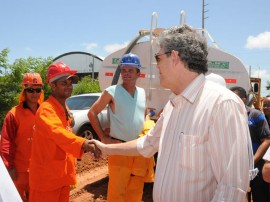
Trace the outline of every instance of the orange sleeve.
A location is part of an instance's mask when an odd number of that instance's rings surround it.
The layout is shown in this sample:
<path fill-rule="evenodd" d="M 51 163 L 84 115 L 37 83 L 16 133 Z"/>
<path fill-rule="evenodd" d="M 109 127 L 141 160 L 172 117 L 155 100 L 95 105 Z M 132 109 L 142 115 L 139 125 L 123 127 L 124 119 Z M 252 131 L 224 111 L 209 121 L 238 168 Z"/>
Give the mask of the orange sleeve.
<path fill-rule="evenodd" d="M 15 140 L 18 126 L 17 125 L 16 120 L 13 114 L 9 111 L 6 116 L 4 122 L 2 129 L 2 137 L 0 142 L 1 146 L 1 150 L 0 153 L 2 157 L 4 163 L 7 168 L 10 169 L 15 167 L 14 160 L 15 159 L 16 145 Z"/>
<path fill-rule="evenodd" d="M 36 129 L 44 132 L 38 134 L 46 137 L 47 138 L 52 141 L 59 147 L 64 151 L 71 154 L 76 158 L 80 158 L 83 153 L 82 146 L 85 140 L 84 138 L 77 136 L 73 133 L 72 134 L 71 129 L 68 125 L 68 123 L 67 122 L 64 126 L 65 120 L 65 114 L 59 116 L 52 107 L 42 107 L 44 108 L 40 109 L 39 114 L 36 118 L 36 124 L 39 128 Z"/>

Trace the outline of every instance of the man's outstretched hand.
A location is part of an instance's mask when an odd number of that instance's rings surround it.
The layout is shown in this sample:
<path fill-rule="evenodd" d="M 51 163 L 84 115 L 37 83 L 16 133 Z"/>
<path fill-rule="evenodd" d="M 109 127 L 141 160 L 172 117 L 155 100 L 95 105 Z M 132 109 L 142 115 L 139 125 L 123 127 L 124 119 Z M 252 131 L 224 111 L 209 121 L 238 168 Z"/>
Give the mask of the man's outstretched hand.
<path fill-rule="evenodd" d="M 92 139 L 90 140 L 89 140 L 92 145 L 93 143 L 96 147 L 101 153 L 101 155 L 105 156 L 108 155 L 106 148 L 107 145 L 97 140 L 93 139 Z"/>
<path fill-rule="evenodd" d="M 82 147 L 85 152 L 91 152 L 95 158 L 100 158 L 101 156 L 101 151 L 95 144 L 92 140 L 87 140 L 83 143 Z"/>

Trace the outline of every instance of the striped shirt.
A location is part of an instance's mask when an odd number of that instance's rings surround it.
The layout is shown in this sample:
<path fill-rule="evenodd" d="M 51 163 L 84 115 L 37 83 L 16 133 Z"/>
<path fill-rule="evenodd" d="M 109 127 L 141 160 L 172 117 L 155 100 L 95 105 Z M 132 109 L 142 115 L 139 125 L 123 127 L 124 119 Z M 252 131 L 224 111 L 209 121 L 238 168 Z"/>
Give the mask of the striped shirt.
<path fill-rule="evenodd" d="M 270 146 L 264 155 L 263 158 L 263 159 L 267 161 L 270 161 Z"/>
<path fill-rule="evenodd" d="M 224 87 L 205 80 L 205 76 L 201 74 L 179 95 L 171 95 L 170 100 L 166 105 L 162 114 L 155 126 L 146 136 L 138 139 L 137 146 L 138 151 L 144 156 L 149 157 L 158 151 L 158 158 L 154 186 L 153 197 L 155 202 L 172 202 L 176 201 L 187 202 L 234 201 L 239 202 L 244 201 L 249 182 L 249 176 L 248 143 L 249 132 L 246 109 L 242 101 L 232 92 Z"/>

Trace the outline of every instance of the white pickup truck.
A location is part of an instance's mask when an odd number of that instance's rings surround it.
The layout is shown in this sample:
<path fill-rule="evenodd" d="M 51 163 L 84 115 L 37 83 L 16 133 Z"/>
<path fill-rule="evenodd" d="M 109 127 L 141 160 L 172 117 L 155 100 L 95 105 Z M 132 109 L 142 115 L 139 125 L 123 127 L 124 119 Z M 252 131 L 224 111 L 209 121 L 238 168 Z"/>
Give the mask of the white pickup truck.
<path fill-rule="evenodd" d="M 66 102 L 73 115 L 74 120 L 75 124 L 73 128 L 73 132 L 79 136 L 89 139 L 93 138 L 98 139 L 98 137 L 93 128 L 89 120 L 87 115 L 90 108 L 95 101 L 100 97 L 101 93 L 87 93 L 85 94 L 75 95 L 67 99 Z M 106 108 L 98 115 L 101 125 L 104 128 L 109 128 L 109 125 L 107 113 L 107 108 Z"/>

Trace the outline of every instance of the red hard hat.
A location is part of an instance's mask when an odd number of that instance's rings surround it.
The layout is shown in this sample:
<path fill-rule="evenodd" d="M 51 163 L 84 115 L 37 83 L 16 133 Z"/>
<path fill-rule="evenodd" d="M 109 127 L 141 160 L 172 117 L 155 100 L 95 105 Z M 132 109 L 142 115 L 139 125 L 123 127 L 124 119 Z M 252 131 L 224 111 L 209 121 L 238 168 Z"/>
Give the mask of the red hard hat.
<path fill-rule="evenodd" d="M 64 76 L 68 76 L 75 75 L 77 72 L 77 70 L 70 70 L 70 69 L 67 65 L 62 62 L 58 62 L 49 66 L 48 70 L 47 71 L 47 77 L 46 82 L 49 83 L 50 83 Z"/>
<path fill-rule="evenodd" d="M 31 72 L 30 73 L 26 73 L 23 78 L 22 84 L 23 86 L 32 85 L 43 85 L 42 79 L 40 75 L 41 74 Z"/>

